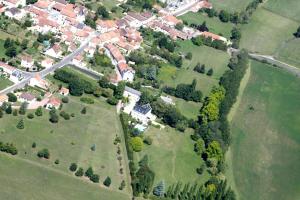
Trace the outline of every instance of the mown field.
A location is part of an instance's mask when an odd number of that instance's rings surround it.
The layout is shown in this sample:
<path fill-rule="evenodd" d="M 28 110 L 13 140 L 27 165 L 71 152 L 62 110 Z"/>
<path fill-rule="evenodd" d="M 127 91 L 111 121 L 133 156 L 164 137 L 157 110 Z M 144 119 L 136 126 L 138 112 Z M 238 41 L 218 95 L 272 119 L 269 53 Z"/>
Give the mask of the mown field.
<path fill-rule="evenodd" d="M 190 12 L 186 14 L 179 17 L 181 19 L 189 23 L 190 24 L 194 23 L 195 24 L 201 24 L 205 21 L 207 26 L 209 29 L 209 31 L 213 33 L 222 35 L 227 38 L 230 38 L 231 34 L 231 29 L 232 31 L 233 25 L 230 23 L 224 23 L 219 20 L 219 18 L 213 17 L 215 18 L 210 18 L 207 16 L 201 13 L 196 13 Z"/>
<path fill-rule="evenodd" d="M 279 0 L 269 0 L 264 4 L 264 8 L 265 8 L 277 14 L 300 22 L 300 15 L 299 17 L 300 9 L 300 4 L 299 0 L 283 0 L 285 1 Z"/>
<path fill-rule="evenodd" d="M 9 79 L 1 77 L 0 78 L 0 90 L 2 90 L 11 85 L 13 85 L 13 81 L 12 83 Z"/>
<path fill-rule="evenodd" d="M 300 118 L 299 114 L 300 108 L 300 80 L 293 75 L 276 68 L 254 61 L 251 66 L 251 75 L 248 83 L 244 91 L 232 122 L 232 143 L 228 162 L 231 161 L 228 166 L 232 166 L 231 172 L 236 186 L 238 195 L 240 199 L 251 200 L 275 199 L 280 200 L 292 200 L 300 198 L 300 176 L 299 172 L 300 164 L 299 156 L 300 148 Z"/>
<path fill-rule="evenodd" d="M 1 185 L 0 189 L 1 195 L 1 199 L 10 200 L 29 200 L 27 199 L 36 200 L 44 199 L 51 200 L 80 200 L 84 199 L 95 200 L 118 200 L 123 199 L 125 200 L 130 199 L 128 195 L 120 192 L 108 190 L 100 187 L 85 180 L 79 179 L 68 173 L 62 172 L 51 167 L 47 167 L 41 164 L 27 160 L 24 160 L 19 157 L 13 157 L 0 153 L 0 175 Z"/>
<path fill-rule="evenodd" d="M 297 29 L 299 25 L 297 22 L 281 16 L 267 10 L 263 8 L 258 8 L 254 13 L 249 23 L 242 26 L 241 30 L 242 32 L 242 37 L 240 45 L 240 48 L 245 48 L 253 52 L 258 52 L 258 53 L 271 55 L 275 53 L 277 49 L 281 48 L 282 45 L 285 45 L 285 42 L 290 40 L 294 38 L 293 34 Z"/>
<path fill-rule="evenodd" d="M 285 62 L 294 66 L 300 68 L 300 38 L 295 38 L 286 42 L 278 49 L 274 55 L 274 57 L 280 60 L 281 61 Z"/>
<path fill-rule="evenodd" d="M 211 2 L 214 8 L 218 10 L 224 10 L 233 12 L 236 11 L 238 12 L 244 10 L 247 6 L 252 0 L 211 0 L 208 2 Z"/>
<path fill-rule="evenodd" d="M 79 101 L 79 98 L 71 97 L 69 103 L 64 105 L 62 109 L 69 113 L 74 113 L 76 116 L 67 121 L 60 117 L 58 124 L 53 124 L 49 122 L 49 114 L 45 110 L 42 117 L 36 117 L 33 119 L 28 119 L 24 116 L 19 116 L 5 115 L 0 121 L 1 141 L 14 143 L 19 151 L 18 155 L 14 158 L 12 163 L 2 162 L 3 168 L 1 168 L 0 177 L 1 182 L 6 184 L 6 187 L 13 188 L 26 180 L 31 181 L 39 188 L 39 184 L 44 183 L 45 188 L 49 187 L 50 191 L 55 192 L 56 187 L 63 187 L 69 182 L 76 184 L 76 180 L 72 180 L 63 174 L 71 175 L 72 179 L 77 179 L 68 169 L 71 163 L 77 163 L 79 167 L 83 167 L 85 170 L 91 165 L 95 172 L 100 175 L 100 184 L 93 184 L 82 196 L 86 195 L 87 200 L 89 196 L 93 197 L 95 194 L 88 194 L 89 190 L 94 191 L 97 187 L 101 192 L 102 183 L 107 176 L 111 176 L 112 184 L 109 190 L 119 191 L 118 188 L 122 180 L 125 180 L 128 186 L 128 182 L 127 165 L 124 164 L 125 155 L 122 154 L 124 172 L 123 176 L 119 173 L 120 167 L 117 157 L 117 147 L 113 143 L 116 135 L 122 135 L 118 117 L 115 111 L 115 107 L 110 106 L 105 101 L 95 99 L 95 104 L 90 105 L 86 105 Z M 21 173 L 21 180 L 13 179 L 8 184 L 4 181 L 8 173 L 14 171 L 25 171 Z M 48 148 L 50 152 L 50 160 L 40 159 L 37 156 L 37 152 L 44 148 Z M 33 169 L 37 165 L 39 171 L 37 175 L 41 180 L 33 181 L 31 176 L 35 174 L 28 170 L 32 164 Z M 21 118 L 24 118 L 25 125 L 25 129 L 21 130 L 17 129 L 16 125 Z M 33 186 L 25 192 L 27 196 L 34 195 L 36 188 Z M 84 115 L 80 113 L 85 105 L 88 113 Z M 48 185 L 43 182 L 48 179 L 53 181 Z M 35 148 L 30 147 L 34 141 L 38 146 Z M 57 165 L 53 163 L 57 158 L 61 162 Z M 126 151 L 121 142 L 121 148 L 123 153 Z M 11 193 L 10 199 L 15 199 L 14 193 Z M 126 196 L 128 187 L 122 192 Z M 95 146 L 95 151 L 90 150 L 92 146 Z M 60 194 L 67 198 L 68 194 Z M 54 173 L 57 178 L 51 178 Z M 52 184 L 57 179 L 58 184 Z M 59 179 L 60 174 L 64 175 Z M 81 192 L 79 188 L 78 191 L 74 188 L 77 192 Z M 1 187 L 1 192 L 5 187 Z M 16 168 L 11 169 L 12 165 Z M 82 186 L 83 188 L 89 186 Z M 111 192 L 113 198 L 114 194 Z"/>
<path fill-rule="evenodd" d="M 193 150 L 193 143 L 190 137 L 191 131 L 187 131 L 184 133 L 179 132 L 172 128 L 168 127 L 164 129 L 159 129 L 152 127 L 144 133 L 145 136 L 149 136 L 153 139 L 153 143 L 149 146 L 145 146 L 141 153 L 135 154 L 138 161 L 146 154 L 148 155 L 150 168 L 154 170 L 155 174 L 155 183 L 154 185 L 163 180 L 164 180 L 167 186 L 168 186 L 179 181 L 183 183 L 189 182 L 194 183 L 195 181 L 199 183 L 203 183 L 207 180 L 209 176 L 206 171 L 201 175 L 196 174 L 196 169 L 203 163 L 202 158 L 196 154 Z"/>

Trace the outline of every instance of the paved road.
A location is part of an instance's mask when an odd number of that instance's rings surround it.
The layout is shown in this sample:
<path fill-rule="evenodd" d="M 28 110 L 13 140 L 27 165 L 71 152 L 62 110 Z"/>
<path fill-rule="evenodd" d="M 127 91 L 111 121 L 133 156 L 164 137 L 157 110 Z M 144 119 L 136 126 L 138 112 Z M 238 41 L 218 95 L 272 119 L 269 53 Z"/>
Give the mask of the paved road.
<path fill-rule="evenodd" d="M 190 11 L 191 9 L 192 8 L 197 4 L 200 2 L 197 0 L 192 2 L 191 2 L 183 7 L 179 8 L 175 11 L 172 12 L 173 15 L 178 16 L 182 15 Z"/>
<path fill-rule="evenodd" d="M 99 35 L 99 33 L 98 32 L 94 32 L 82 43 L 80 47 L 73 52 L 62 59 L 62 60 L 55 64 L 51 67 L 38 72 L 41 76 L 42 77 L 44 77 L 53 72 L 57 69 L 64 67 L 64 66 L 69 64 L 72 60 L 72 59 L 78 55 L 83 52 L 83 50 L 87 47 L 89 42 L 95 37 Z M 21 81 L 1 91 L 0 90 L 0 95 L 6 94 L 12 92 L 17 89 L 23 88 L 25 85 L 29 83 L 30 79 L 34 77 L 35 75 L 35 73 L 25 72 L 21 72 L 23 73 L 25 78 Z"/>

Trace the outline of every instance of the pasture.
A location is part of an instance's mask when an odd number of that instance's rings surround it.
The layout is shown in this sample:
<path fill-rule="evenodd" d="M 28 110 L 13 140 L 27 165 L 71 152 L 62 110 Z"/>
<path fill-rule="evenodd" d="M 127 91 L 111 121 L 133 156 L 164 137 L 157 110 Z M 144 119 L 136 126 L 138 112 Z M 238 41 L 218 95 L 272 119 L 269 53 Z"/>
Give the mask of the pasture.
<path fill-rule="evenodd" d="M 297 39 L 295 38 L 286 42 L 278 49 L 274 55 L 274 57 L 280 60 L 281 61 L 285 62 L 294 66 L 300 68 L 300 56 L 299 58 L 300 52 L 300 38 Z"/>
<path fill-rule="evenodd" d="M 146 136 L 150 136 L 153 140 L 153 144 L 148 146 L 146 144 L 143 149 L 140 153 L 136 153 L 136 159 L 139 161 L 143 156 L 147 154 L 149 159 L 149 165 L 151 169 L 155 172 L 155 180 L 154 185 L 163 180 L 164 180 L 167 186 L 178 181 L 185 183 L 189 182 L 194 183 L 195 181 L 199 183 L 204 183 L 210 177 L 206 171 L 201 175 L 196 174 L 196 170 L 203 162 L 201 156 L 196 155 L 196 154 L 193 150 L 193 142 L 190 137 L 191 132 L 192 131 L 188 130 L 184 133 L 179 132 L 172 128 L 168 127 L 164 129 L 159 129 L 151 127 L 143 134 Z"/>
<path fill-rule="evenodd" d="M 293 34 L 297 29 L 299 25 L 299 23 L 271 12 L 263 8 L 258 8 L 254 13 L 249 23 L 242 26 L 241 30 L 242 34 L 242 40 L 241 38 L 240 48 L 245 48 L 252 52 L 259 52 L 257 53 L 272 55 L 278 49 L 288 41 L 294 37 Z"/>
<path fill-rule="evenodd" d="M 261 200 L 265 199 L 292 200 L 300 198 L 300 176 L 299 172 L 300 164 L 299 156 L 300 146 L 300 117 L 298 112 L 300 109 L 300 80 L 293 75 L 281 70 L 259 62 L 252 61 L 249 81 L 242 95 L 231 124 L 232 134 L 232 144 L 229 153 L 227 163 L 231 167 L 227 173 L 230 181 L 235 183 L 235 187 L 239 197 L 243 200 Z"/>
<path fill-rule="evenodd" d="M 100 175 L 100 184 L 98 186 L 103 188 L 102 183 L 107 176 L 111 176 L 112 182 L 110 189 L 117 190 L 122 180 L 126 181 L 128 187 L 128 181 L 127 166 L 124 161 L 127 155 L 123 155 L 125 148 L 121 142 L 120 146 L 121 148 L 123 175 L 119 171 L 121 167 L 117 158 L 117 146 L 112 143 L 117 135 L 122 135 L 117 113 L 115 112 L 115 108 L 103 101 L 95 98 L 95 103 L 89 105 L 81 103 L 78 97 L 69 97 L 69 103 L 63 105 L 62 110 L 70 114 L 74 113 L 75 117 L 71 117 L 70 121 L 60 117 L 58 123 L 54 124 L 49 122 L 49 111 L 44 110 L 43 116 L 32 119 L 28 119 L 24 116 L 5 115 L 0 121 L 0 125 L 1 141 L 14 143 L 19 151 L 17 159 L 26 161 L 33 165 L 37 165 L 50 170 L 44 170 L 46 174 L 50 171 L 55 171 L 65 174 L 69 174 L 76 178 L 68 169 L 71 163 L 76 163 L 85 170 L 91 165 L 95 172 Z M 50 155 L 50 160 L 38 159 L 37 152 L 44 148 L 49 149 Z M 16 128 L 16 125 L 21 118 L 24 118 L 25 129 L 21 130 Z M 87 114 L 80 114 L 83 107 L 87 108 Z M 25 174 L 32 175 L 30 171 L 26 172 L 28 167 L 24 171 L 24 179 L 26 179 Z M 59 159 L 60 164 L 54 164 L 55 159 Z M 32 142 L 36 142 L 36 148 L 32 148 Z M 12 189 L 16 183 L 12 182 L 10 186 Z M 46 176 L 41 179 L 53 179 L 50 177 Z M 95 145 L 95 152 L 90 148 Z M 28 110 L 26 113 L 35 112 Z M 122 192 L 127 193 L 126 189 Z M 20 170 L 16 167 L 16 171 Z M 6 166 L 6 163 L 1 164 Z"/>
<path fill-rule="evenodd" d="M 192 24 L 192 23 L 200 25 L 201 24 L 205 21 L 207 26 L 208 27 L 210 32 L 217 34 L 222 35 L 227 38 L 230 38 L 231 34 L 231 29 L 232 31 L 233 25 L 230 23 L 225 23 L 221 22 L 218 18 L 214 17 L 215 18 L 211 18 L 202 13 L 196 13 L 190 12 L 186 14 L 179 17 L 181 19 L 184 21 L 188 22 L 188 24 Z"/>
<path fill-rule="evenodd" d="M 252 0 L 210 0 L 210 1 L 215 9 L 220 10 L 224 10 L 232 12 L 238 11 L 237 12 L 244 10 L 247 6 Z"/>
<path fill-rule="evenodd" d="M 300 9 L 300 1 L 298 0 L 283 0 L 285 1 L 279 0 L 269 0 L 264 4 L 264 8 L 265 8 L 277 14 L 290 19 L 300 22 L 300 15 L 299 17 Z"/>

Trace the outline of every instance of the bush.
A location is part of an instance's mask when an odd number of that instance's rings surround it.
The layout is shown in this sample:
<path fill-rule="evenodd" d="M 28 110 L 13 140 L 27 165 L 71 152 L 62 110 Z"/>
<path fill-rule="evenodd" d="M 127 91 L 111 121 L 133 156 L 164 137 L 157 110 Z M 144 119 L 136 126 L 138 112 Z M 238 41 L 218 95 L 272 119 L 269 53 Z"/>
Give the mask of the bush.
<path fill-rule="evenodd" d="M 19 129 L 24 129 L 25 128 L 23 119 L 21 119 L 18 123 L 16 127 Z"/>
<path fill-rule="evenodd" d="M 87 104 L 94 104 L 94 100 L 90 98 L 86 97 L 82 97 L 81 99 L 80 97 L 80 101 Z"/>
<path fill-rule="evenodd" d="M 111 184 L 111 178 L 108 176 L 103 183 L 105 186 L 109 187 Z"/>
<path fill-rule="evenodd" d="M 117 105 L 118 101 L 119 100 L 114 97 L 111 97 L 107 99 L 107 103 L 109 103 L 111 105 Z"/>
<path fill-rule="evenodd" d="M 8 97 L 8 101 L 11 102 L 16 102 L 17 100 L 17 96 L 16 95 L 12 93 L 8 93 L 7 95 Z"/>
<path fill-rule="evenodd" d="M 17 148 L 11 143 L 9 144 L 10 143 L 3 144 L 5 143 L 0 142 L 0 151 L 8 153 L 12 155 L 16 155 L 18 152 Z"/>
<path fill-rule="evenodd" d="M 119 190 L 123 190 L 125 188 L 125 184 L 126 185 L 124 180 L 123 179 L 119 187 Z"/>
<path fill-rule="evenodd" d="M 34 141 L 32 144 L 32 148 L 36 148 L 36 143 Z"/>
<path fill-rule="evenodd" d="M 95 183 L 99 183 L 99 175 L 97 174 L 93 174 L 92 176 L 91 174 L 90 180 Z"/>
<path fill-rule="evenodd" d="M 214 69 L 210 68 L 207 73 L 208 76 L 212 76 L 213 74 L 213 70 Z"/>
<path fill-rule="evenodd" d="M 67 97 L 63 97 L 62 100 L 63 103 L 68 103 L 69 102 L 69 98 Z"/>
<path fill-rule="evenodd" d="M 71 163 L 70 167 L 69 168 L 70 171 L 75 172 L 77 169 L 77 164 L 75 163 Z"/>
<path fill-rule="evenodd" d="M 61 111 L 60 114 L 60 116 L 64 118 L 65 120 L 69 120 L 70 119 L 70 115 L 64 111 Z"/>
<path fill-rule="evenodd" d="M 90 178 L 93 174 L 93 171 L 92 167 L 90 167 L 86 170 L 85 175 L 86 176 Z"/>
<path fill-rule="evenodd" d="M 81 114 L 86 114 L 87 110 L 85 106 L 81 111 Z"/>
<path fill-rule="evenodd" d="M 58 160 L 60 159 L 56 159 L 54 163 L 57 165 L 58 165 L 60 161 Z"/>
<path fill-rule="evenodd" d="M 42 116 L 43 114 L 42 107 L 38 107 L 35 112 L 35 115 L 38 116 Z"/>
<path fill-rule="evenodd" d="M 39 158 L 43 158 L 48 159 L 50 158 L 50 154 L 48 150 L 49 149 L 44 148 L 46 149 L 41 149 L 43 150 L 38 151 L 37 155 Z"/>
<path fill-rule="evenodd" d="M 143 142 L 141 138 L 139 137 L 134 137 L 131 139 L 131 143 L 130 141 L 133 150 L 137 152 L 140 152 L 142 150 L 143 146 Z"/>
<path fill-rule="evenodd" d="M 76 170 L 75 176 L 80 177 L 82 177 L 84 173 L 83 168 L 80 167 L 77 171 Z"/>
<path fill-rule="evenodd" d="M 148 136 L 144 138 L 143 142 L 148 145 L 151 145 L 153 141 L 153 139 L 149 136 Z"/>
<path fill-rule="evenodd" d="M 34 118 L 34 115 L 31 113 L 30 112 L 27 116 L 27 118 L 32 119 Z"/>

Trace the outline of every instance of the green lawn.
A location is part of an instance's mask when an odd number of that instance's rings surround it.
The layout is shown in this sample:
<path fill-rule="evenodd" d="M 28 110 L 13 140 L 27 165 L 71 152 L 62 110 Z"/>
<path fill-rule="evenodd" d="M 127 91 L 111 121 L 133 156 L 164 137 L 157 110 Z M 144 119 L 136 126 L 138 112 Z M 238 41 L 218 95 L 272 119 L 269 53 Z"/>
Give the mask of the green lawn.
<path fill-rule="evenodd" d="M 150 168 L 155 171 L 155 185 L 162 180 L 164 180 L 167 186 L 178 181 L 185 183 L 189 182 L 193 183 L 194 182 L 203 183 L 207 180 L 209 176 L 207 172 L 205 172 L 201 175 L 196 174 L 196 168 L 200 166 L 203 162 L 201 156 L 196 155 L 196 154 L 193 150 L 193 143 L 189 136 L 191 131 L 187 131 L 184 133 L 179 132 L 172 128 L 168 127 L 161 130 L 153 127 L 149 127 L 151 128 L 145 132 L 144 136 L 149 136 L 153 139 L 153 143 L 149 146 L 145 146 L 141 153 L 135 154 L 138 160 L 142 158 L 146 154 L 148 155 Z"/>
<path fill-rule="evenodd" d="M 300 10 L 300 1 L 298 0 L 268 0 L 264 5 L 265 8 L 275 13 L 280 15 L 297 21 L 300 22 L 300 14 L 299 16 Z"/>
<path fill-rule="evenodd" d="M 4 42 L 5 41 L 0 39 L 0 60 L 2 58 L 6 58 L 7 56 L 5 54 Z M 1 36 L 1 32 L 0 34 Z"/>
<path fill-rule="evenodd" d="M 249 23 L 242 26 L 242 37 L 240 45 L 241 48 L 245 48 L 253 52 L 258 52 L 263 54 L 267 54 L 271 55 L 278 49 L 293 37 L 293 33 L 298 29 L 299 23 L 271 12 L 263 8 L 258 8 L 254 13 Z"/>
<path fill-rule="evenodd" d="M 1 199 L 10 200 L 38 200 L 42 199 L 49 200 L 80 200 L 84 199 L 95 200 L 118 200 L 122 199 L 129 200 L 129 196 L 123 193 L 109 190 L 102 188 L 95 184 L 87 182 L 86 180 L 75 178 L 70 174 L 60 172 L 53 168 L 49 168 L 34 162 L 33 163 L 27 160 L 23 160 L 19 157 L 13 157 L 0 153 L 0 175 L 1 185 L 0 189 L 1 195 Z"/>
<path fill-rule="evenodd" d="M 202 24 L 205 20 L 206 22 L 206 24 L 209 29 L 209 31 L 214 33 L 217 34 L 221 34 L 227 38 L 230 38 L 231 34 L 231 29 L 232 31 L 233 25 L 230 23 L 225 23 L 221 22 L 218 18 L 210 18 L 207 16 L 201 13 L 196 13 L 190 12 L 186 14 L 179 17 L 181 19 L 188 22 L 190 25 L 191 23 L 198 24 Z"/>
<path fill-rule="evenodd" d="M 236 11 L 238 12 L 243 10 L 246 9 L 247 5 L 253 0 L 212 0 L 208 1 L 211 2 L 214 8 L 218 10 L 223 10 L 221 9 L 232 12 Z"/>
<path fill-rule="evenodd" d="M 128 181 L 127 166 L 123 163 L 124 173 L 122 176 L 119 172 L 120 168 L 117 158 L 117 146 L 113 145 L 114 138 L 117 134 L 122 136 L 118 116 L 115 111 L 115 107 L 109 105 L 104 101 L 95 99 L 95 104 L 87 105 L 83 105 L 77 97 L 70 97 L 70 103 L 63 105 L 63 110 L 69 113 L 74 113 L 75 117 L 68 120 L 60 118 L 58 124 L 50 124 L 48 111 L 44 111 L 44 115 L 30 120 L 22 116 L 5 115 L 0 121 L 0 125 L 1 141 L 12 142 L 16 145 L 19 151 L 17 158 L 21 158 L 42 166 L 49 169 L 44 173 L 54 170 L 64 174 L 70 174 L 68 168 L 73 161 L 86 170 L 89 166 L 93 167 L 94 171 L 100 175 L 100 183 L 102 183 L 107 176 L 111 176 L 112 182 L 110 189 L 117 190 L 122 180 L 126 181 L 128 186 Z M 48 148 L 50 152 L 50 160 L 41 160 L 36 155 L 38 150 L 43 148 Z M 25 124 L 25 130 L 17 130 L 16 125 L 20 118 L 24 118 Z M 85 106 L 87 107 L 87 114 L 84 115 L 79 112 Z M 36 142 L 37 146 L 35 149 L 31 148 L 32 142 Z M 56 159 L 60 159 L 60 164 L 55 166 L 54 162 Z M 96 145 L 96 151 L 91 151 L 92 145 Z M 121 142 L 122 153 L 126 152 Z M 21 171 L 25 169 L 21 167 L 14 170 Z M 34 186 L 28 193 L 34 192 Z M 10 188 L 15 188 L 13 181 Z M 126 156 L 121 154 L 124 162 Z M 25 170 L 24 174 L 24 179 L 26 179 L 26 175 Z M 5 165 L 8 163 L 3 163 L 0 165 Z M 28 172 L 28 176 L 33 174 Z M 5 171 L 0 173 L 3 175 Z M 48 175 L 43 178 L 46 179 Z"/>
<path fill-rule="evenodd" d="M 9 79 L 5 78 L 4 78 L 0 76 L 0 90 L 2 90 L 11 85 L 13 85 L 13 81 L 12 83 Z"/>
<path fill-rule="evenodd" d="M 298 39 L 295 38 L 290 40 L 285 43 L 276 51 L 275 56 L 278 59 L 282 61 L 292 65 L 296 67 L 300 68 L 300 56 L 299 58 L 300 52 L 300 41 L 299 37 Z"/>
<path fill-rule="evenodd" d="M 217 84 L 220 77 L 224 73 L 227 68 L 227 65 L 229 61 L 229 55 L 225 52 L 213 49 L 209 47 L 203 46 L 197 46 L 193 45 L 191 41 L 180 41 L 179 43 L 180 47 L 178 51 L 182 52 L 184 55 L 188 52 L 192 52 L 193 56 L 192 60 L 184 60 L 182 68 L 178 69 L 174 67 L 168 66 L 161 68 L 159 74 L 158 79 L 162 81 L 164 85 L 175 86 L 180 83 L 191 83 L 193 79 L 197 79 L 197 89 L 201 90 L 205 95 L 209 93 L 212 87 Z M 199 62 L 206 65 L 206 71 L 211 68 L 215 71 L 212 77 L 193 71 L 194 67 Z"/>
<path fill-rule="evenodd" d="M 241 101 L 237 109 L 233 118 L 232 125 L 233 139 L 230 153 L 232 172 L 239 197 L 246 200 L 274 199 L 279 200 L 292 200 L 300 198 L 300 176 L 299 172 L 300 166 L 299 154 L 300 150 L 300 118 L 299 114 L 300 106 L 300 80 L 293 75 L 276 68 L 254 61 L 251 66 L 251 73 L 249 81 L 241 97 Z M 248 108 L 252 106 L 254 110 Z"/>

